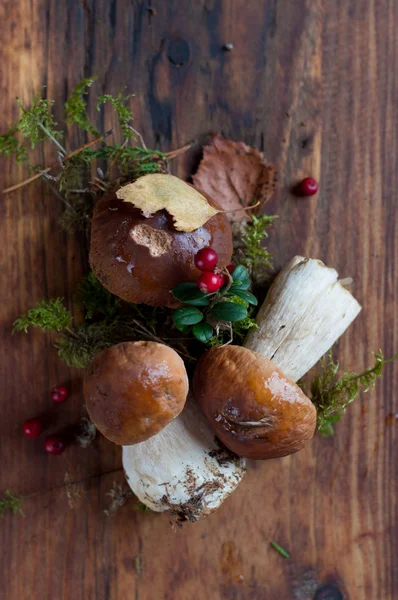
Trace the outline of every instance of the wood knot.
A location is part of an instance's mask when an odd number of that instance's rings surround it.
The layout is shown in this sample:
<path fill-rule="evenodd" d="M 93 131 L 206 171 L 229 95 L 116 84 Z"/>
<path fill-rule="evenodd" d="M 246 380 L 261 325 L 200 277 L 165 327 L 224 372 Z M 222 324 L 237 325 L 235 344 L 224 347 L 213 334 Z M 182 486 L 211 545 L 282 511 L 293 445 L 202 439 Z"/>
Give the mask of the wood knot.
<path fill-rule="evenodd" d="M 315 594 L 314 600 L 344 600 L 343 594 L 336 586 L 332 585 L 325 585 L 318 589 Z"/>
<path fill-rule="evenodd" d="M 172 64 L 178 68 L 182 67 L 189 61 L 190 55 L 190 48 L 188 43 L 184 39 L 178 38 L 174 38 L 169 44 L 167 55 L 168 59 Z"/>
<path fill-rule="evenodd" d="M 309 150 L 312 148 L 313 140 L 313 136 L 311 135 L 307 135 L 302 138 L 299 143 L 300 144 L 300 148 L 304 150 Z"/>

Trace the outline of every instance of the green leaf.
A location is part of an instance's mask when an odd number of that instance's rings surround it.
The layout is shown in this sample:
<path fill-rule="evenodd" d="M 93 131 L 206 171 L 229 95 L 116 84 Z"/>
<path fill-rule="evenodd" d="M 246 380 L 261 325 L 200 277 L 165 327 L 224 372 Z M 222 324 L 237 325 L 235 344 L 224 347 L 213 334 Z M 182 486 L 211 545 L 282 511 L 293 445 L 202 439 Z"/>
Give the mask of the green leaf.
<path fill-rule="evenodd" d="M 214 318 L 218 320 L 228 321 L 232 322 L 241 320 L 246 318 L 248 313 L 246 308 L 240 305 L 230 302 L 220 302 L 213 307 L 209 314 Z"/>
<path fill-rule="evenodd" d="M 181 302 L 195 306 L 206 306 L 210 303 L 207 298 L 208 295 L 200 291 L 196 283 L 192 282 L 186 282 L 178 284 L 173 288 L 172 292 L 173 296 Z"/>
<path fill-rule="evenodd" d="M 204 343 L 205 343 L 211 339 L 213 335 L 213 327 L 209 324 L 204 322 L 200 322 L 202 323 L 195 324 L 192 329 L 194 336 L 200 341 Z"/>
<path fill-rule="evenodd" d="M 175 322 L 174 323 L 174 324 L 177 330 L 185 334 L 186 333 L 188 333 L 190 328 L 188 325 L 179 324 Z"/>
<path fill-rule="evenodd" d="M 192 307 L 183 307 L 176 310 L 173 316 L 174 323 L 177 325 L 192 325 L 198 323 L 203 320 L 203 313 L 196 308 Z"/>
<path fill-rule="evenodd" d="M 233 292 L 234 295 L 239 297 L 243 299 L 250 304 L 254 305 L 255 306 L 259 303 L 256 297 L 251 293 L 245 290 L 238 289 L 234 289 Z"/>
<path fill-rule="evenodd" d="M 249 274 L 246 268 L 242 265 L 238 265 L 234 270 L 232 273 L 232 277 L 234 281 L 238 281 L 242 282 L 245 280 L 249 278 Z"/>
<path fill-rule="evenodd" d="M 229 292 L 233 292 L 237 290 L 246 290 L 250 288 L 251 284 L 251 283 L 250 279 L 246 279 L 242 281 L 238 281 L 234 283 L 233 283 L 229 290 Z"/>
<path fill-rule="evenodd" d="M 278 544 L 276 542 L 272 541 L 270 543 L 271 546 L 285 558 L 290 558 L 290 553 L 288 552 Z"/>

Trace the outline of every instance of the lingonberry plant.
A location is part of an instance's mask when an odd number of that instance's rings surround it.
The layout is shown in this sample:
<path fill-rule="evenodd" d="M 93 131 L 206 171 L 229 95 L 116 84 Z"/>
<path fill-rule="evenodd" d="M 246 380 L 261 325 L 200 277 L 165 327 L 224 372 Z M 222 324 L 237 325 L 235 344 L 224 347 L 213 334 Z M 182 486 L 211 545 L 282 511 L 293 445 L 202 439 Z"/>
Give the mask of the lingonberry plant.
<path fill-rule="evenodd" d="M 230 266 L 221 271 L 217 272 L 204 271 L 197 282 L 185 282 L 177 285 L 172 289 L 173 296 L 184 305 L 174 312 L 173 318 L 176 329 L 187 334 L 192 326 L 192 333 L 196 339 L 204 343 L 209 342 L 214 336 L 218 338 L 220 329 L 227 329 L 232 333 L 232 323 L 244 321 L 248 316 L 248 305 L 257 305 L 257 298 L 249 290 L 251 283 L 247 269 L 243 265 Z M 212 256 L 210 247 L 199 251 L 201 262 L 206 249 L 206 256 Z M 213 257 L 211 263 L 215 266 Z"/>

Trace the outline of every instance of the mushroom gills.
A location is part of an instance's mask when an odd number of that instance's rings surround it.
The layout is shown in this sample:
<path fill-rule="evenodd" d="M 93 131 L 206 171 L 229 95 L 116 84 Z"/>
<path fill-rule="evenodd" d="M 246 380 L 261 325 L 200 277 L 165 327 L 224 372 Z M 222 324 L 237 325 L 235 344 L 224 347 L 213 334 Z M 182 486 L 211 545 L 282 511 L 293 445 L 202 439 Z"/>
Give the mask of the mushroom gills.
<path fill-rule="evenodd" d="M 245 460 L 232 453 L 217 440 L 194 401 L 190 398 L 187 402 L 183 413 L 166 426 L 159 434 L 142 443 L 123 447 L 123 465 L 128 483 L 140 501 L 153 510 L 159 512 L 169 510 L 181 520 L 195 521 L 217 509 L 222 503 L 236 488 L 245 474 Z"/>

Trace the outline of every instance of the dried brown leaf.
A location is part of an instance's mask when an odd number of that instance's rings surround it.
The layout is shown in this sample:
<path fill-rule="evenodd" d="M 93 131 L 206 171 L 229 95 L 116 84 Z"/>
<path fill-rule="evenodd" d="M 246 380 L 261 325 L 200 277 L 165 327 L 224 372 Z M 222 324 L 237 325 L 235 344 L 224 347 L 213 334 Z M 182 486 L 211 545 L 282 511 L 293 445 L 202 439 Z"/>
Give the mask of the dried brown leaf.
<path fill-rule="evenodd" d="M 217 134 L 213 136 L 210 145 L 204 147 L 204 155 L 197 172 L 193 177 L 194 186 L 197 190 L 210 196 L 219 204 L 221 209 L 228 212 L 228 218 L 231 222 L 238 221 L 250 220 L 250 214 L 238 210 L 258 202 L 258 207 L 252 212 L 255 214 L 259 213 L 264 205 L 274 193 L 277 181 L 277 175 L 275 166 L 266 162 L 261 152 L 255 148 L 250 147 L 243 142 L 236 142 Z"/>
<path fill-rule="evenodd" d="M 191 232 L 205 224 L 211 217 L 220 212 L 211 206 L 201 193 L 175 176 L 163 174 L 151 174 L 142 177 L 133 183 L 129 183 L 115 192 L 118 198 L 131 203 L 137 208 L 141 210 L 145 217 L 149 217 L 158 211 L 165 210 L 174 217 L 174 226 L 178 231 Z"/>

